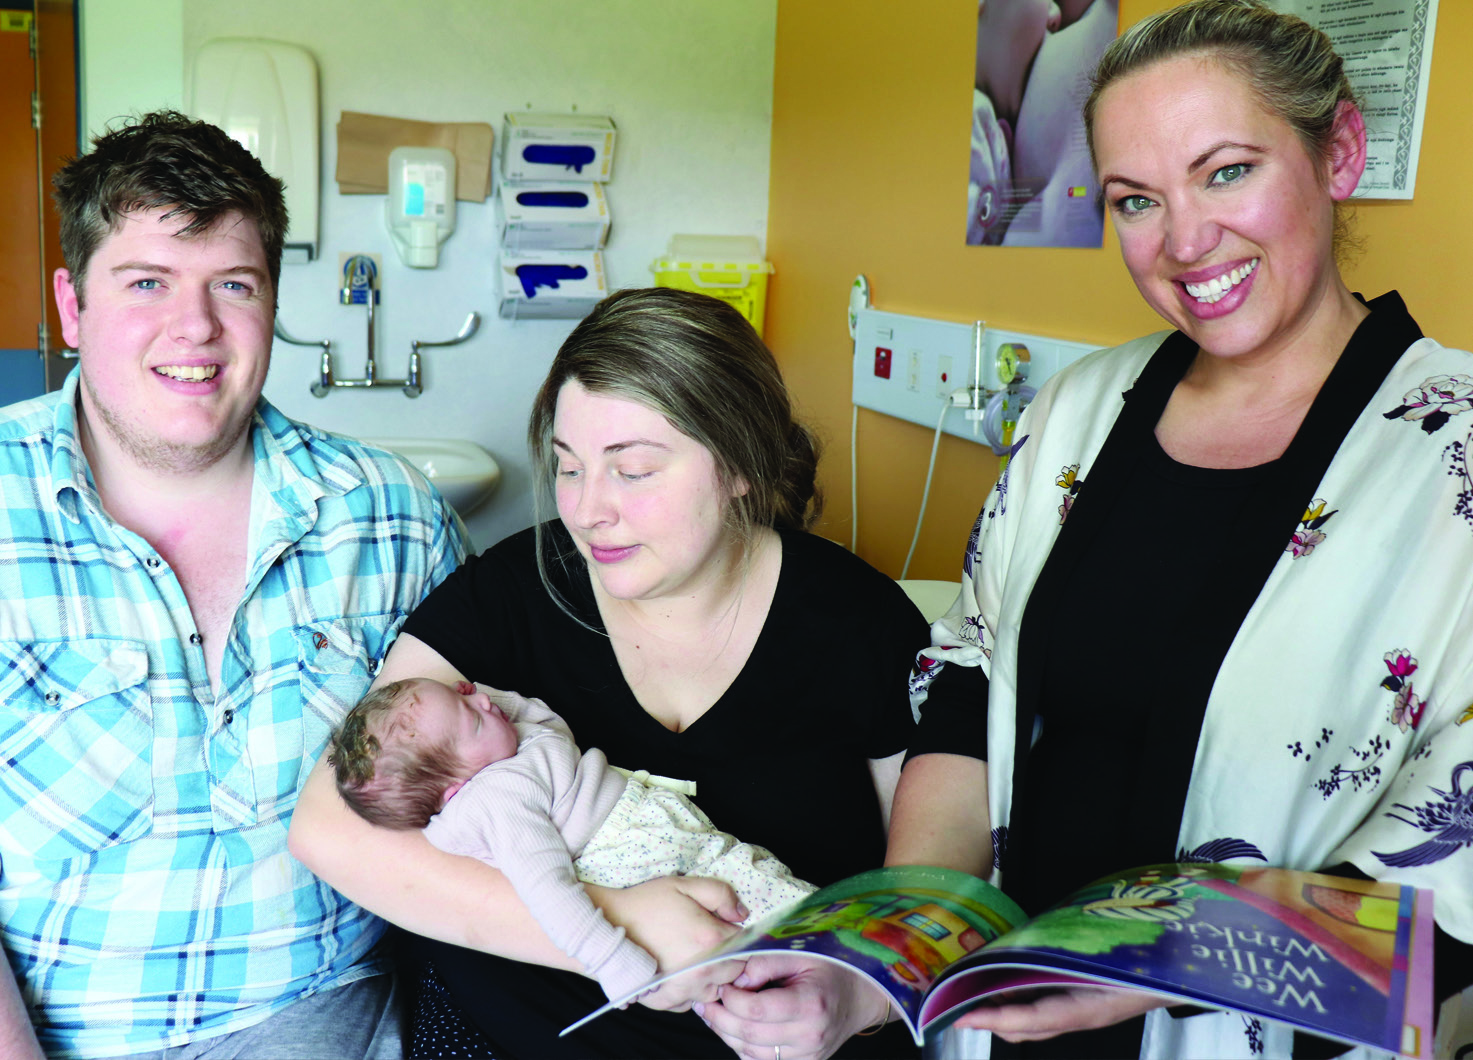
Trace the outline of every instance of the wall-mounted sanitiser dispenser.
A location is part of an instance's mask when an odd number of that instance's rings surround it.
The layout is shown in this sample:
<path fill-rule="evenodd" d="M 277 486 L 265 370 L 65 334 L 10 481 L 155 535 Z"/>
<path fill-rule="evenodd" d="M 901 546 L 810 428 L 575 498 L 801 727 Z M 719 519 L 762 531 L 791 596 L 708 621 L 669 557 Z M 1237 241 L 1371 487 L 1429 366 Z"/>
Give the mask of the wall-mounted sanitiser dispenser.
<path fill-rule="evenodd" d="M 386 223 L 393 242 L 404 264 L 419 268 L 433 268 L 437 266 L 439 245 L 453 232 L 456 221 L 456 162 L 454 154 L 447 149 L 434 147 L 400 146 L 390 153 Z"/>
<path fill-rule="evenodd" d="M 301 46 L 262 39 L 216 39 L 202 45 L 195 56 L 190 83 L 190 114 L 219 127 L 257 157 L 268 172 L 282 180 L 291 225 L 284 240 L 283 262 L 304 264 L 316 257 L 319 235 L 319 123 L 317 69 L 311 54 Z"/>

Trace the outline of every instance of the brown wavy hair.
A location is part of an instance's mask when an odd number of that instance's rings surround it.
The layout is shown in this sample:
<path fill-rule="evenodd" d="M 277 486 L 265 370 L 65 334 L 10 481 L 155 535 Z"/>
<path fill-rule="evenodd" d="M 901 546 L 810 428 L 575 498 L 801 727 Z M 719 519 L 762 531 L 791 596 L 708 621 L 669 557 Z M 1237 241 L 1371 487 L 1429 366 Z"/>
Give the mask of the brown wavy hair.
<path fill-rule="evenodd" d="M 633 401 L 663 415 L 674 428 L 711 452 L 720 484 L 728 490 L 741 481 L 748 489 L 727 503 L 726 525 L 746 549 L 762 528 L 808 530 L 821 512 L 823 502 L 815 481 L 820 448 L 814 435 L 794 418 L 791 400 L 774 356 L 744 316 L 727 302 L 695 292 L 659 287 L 621 290 L 601 301 L 564 341 L 534 402 L 527 435 L 533 468 L 539 567 L 543 567 L 545 542 L 540 525 L 556 511 L 554 492 L 557 458 L 551 443 L 557 398 L 564 384 L 574 380 L 590 392 Z"/>
<path fill-rule="evenodd" d="M 179 235 L 205 233 L 223 217 L 234 211 L 257 224 L 275 297 L 288 218 L 281 180 L 269 174 L 252 154 L 218 127 L 174 111 L 161 111 L 135 118 L 94 138 L 92 151 L 68 161 L 52 178 L 53 197 L 60 215 L 60 241 L 80 309 L 83 305 L 85 275 L 91 257 L 106 236 L 118 230 L 128 213 L 163 208 L 165 218 L 188 218 Z"/>

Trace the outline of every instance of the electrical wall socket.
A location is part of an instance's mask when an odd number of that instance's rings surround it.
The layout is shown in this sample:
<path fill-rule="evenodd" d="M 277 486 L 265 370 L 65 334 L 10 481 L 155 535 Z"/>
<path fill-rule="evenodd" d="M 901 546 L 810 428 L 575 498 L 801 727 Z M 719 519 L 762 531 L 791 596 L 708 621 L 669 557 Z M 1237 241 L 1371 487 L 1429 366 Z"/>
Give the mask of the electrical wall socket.
<path fill-rule="evenodd" d="M 853 402 L 858 405 L 934 429 L 951 392 L 972 384 L 974 362 L 973 325 L 861 308 L 857 313 L 853 366 Z M 1007 342 L 1022 343 L 1030 352 L 1031 364 L 1026 386 L 1038 387 L 1051 375 L 1098 346 L 1019 332 L 987 328 L 981 358 L 982 386 L 992 392 L 1003 388 L 996 369 L 997 348 Z M 979 422 L 966 419 L 960 406 L 946 414 L 942 430 L 955 436 L 986 444 Z M 905 371 L 895 371 L 890 379 L 875 375 L 876 348 L 893 349 Z"/>

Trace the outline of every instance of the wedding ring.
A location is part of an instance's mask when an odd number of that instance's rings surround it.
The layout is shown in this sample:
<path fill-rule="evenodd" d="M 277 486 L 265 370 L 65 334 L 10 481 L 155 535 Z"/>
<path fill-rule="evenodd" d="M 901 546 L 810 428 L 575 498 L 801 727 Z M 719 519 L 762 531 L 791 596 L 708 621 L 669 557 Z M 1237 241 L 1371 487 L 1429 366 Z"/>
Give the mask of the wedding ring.
<path fill-rule="evenodd" d="M 780 1045 L 774 1045 L 774 1060 L 781 1060 L 781 1049 Z"/>

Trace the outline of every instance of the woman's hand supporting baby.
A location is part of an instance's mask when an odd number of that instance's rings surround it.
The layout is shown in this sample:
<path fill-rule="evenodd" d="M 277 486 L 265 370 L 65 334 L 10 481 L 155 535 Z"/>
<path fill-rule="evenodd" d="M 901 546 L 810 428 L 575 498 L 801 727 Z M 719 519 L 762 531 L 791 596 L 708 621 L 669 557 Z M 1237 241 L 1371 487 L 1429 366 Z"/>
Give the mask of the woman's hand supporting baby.
<path fill-rule="evenodd" d="M 624 928 L 628 937 L 652 955 L 662 972 L 680 966 L 734 934 L 748 914 L 728 884 L 712 878 L 672 876 L 653 879 L 631 887 L 619 889 L 585 884 L 585 890 L 611 923 Z M 718 988 L 736 978 L 743 968 L 740 961 L 725 962 L 672 980 L 638 1000 L 649 1008 L 672 1011 L 686 1011 L 696 1002 L 716 1000 Z"/>
<path fill-rule="evenodd" d="M 867 1027 L 878 1026 L 890 1017 L 889 1000 L 862 976 L 832 964 L 797 955 L 755 956 L 748 961 L 745 970 L 729 985 L 720 988 L 720 1001 L 694 1006 L 697 1013 L 739 1056 L 749 1060 L 772 1060 L 776 1046 L 786 1060 L 821 1060 L 833 1054 L 845 1040 Z"/>
<path fill-rule="evenodd" d="M 792 1060 L 823 1060 L 852 1035 L 889 1017 L 889 1001 L 862 977 L 829 964 L 798 956 L 757 956 L 745 962 L 729 960 L 674 979 L 639 999 L 640 1004 L 660 1010 L 681 1011 L 691 1008 L 740 1056 L 756 1060 L 770 1060 L 775 1044 Z M 747 914 L 728 885 L 713 879 L 694 877 L 663 877 L 621 890 L 584 885 L 606 916 L 655 957 L 662 970 L 680 966 L 733 934 Z"/>

